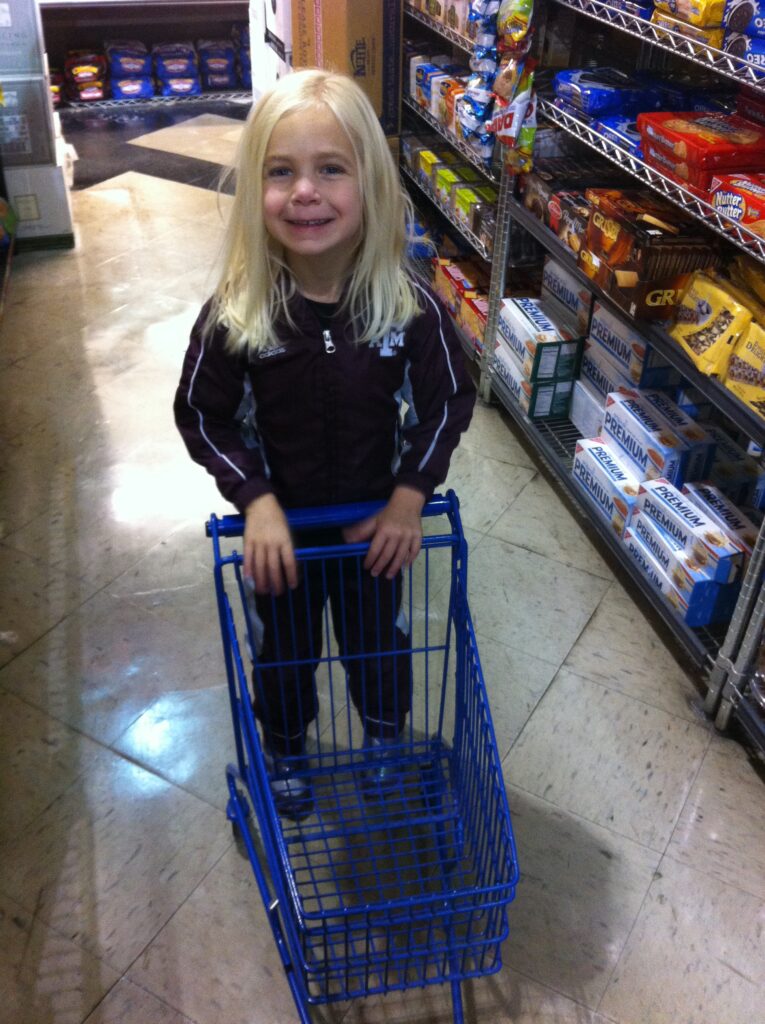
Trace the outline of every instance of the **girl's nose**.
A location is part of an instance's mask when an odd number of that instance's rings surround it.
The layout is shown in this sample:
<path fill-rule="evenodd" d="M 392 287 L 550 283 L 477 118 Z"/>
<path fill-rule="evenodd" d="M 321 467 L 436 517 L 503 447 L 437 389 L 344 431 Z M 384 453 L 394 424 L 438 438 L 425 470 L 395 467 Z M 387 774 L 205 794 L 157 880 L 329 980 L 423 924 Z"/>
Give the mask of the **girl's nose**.
<path fill-rule="evenodd" d="M 301 202 L 310 202 L 318 197 L 318 191 L 315 183 L 312 178 L 305 176 L 301 176 L 296 179 L 293 192 L 294 198 Z"/>

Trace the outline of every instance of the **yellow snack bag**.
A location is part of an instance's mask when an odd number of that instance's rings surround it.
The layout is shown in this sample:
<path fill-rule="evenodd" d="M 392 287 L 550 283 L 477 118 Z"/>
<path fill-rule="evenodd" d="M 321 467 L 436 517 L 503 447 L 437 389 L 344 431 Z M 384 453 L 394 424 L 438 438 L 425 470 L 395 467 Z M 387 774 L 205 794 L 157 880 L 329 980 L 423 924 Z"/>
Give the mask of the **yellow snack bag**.
<path fill-rule="evenodd" d="M 743 402 L 765 419 L 765 329 L 757 321 L 752 321 L 742 334 L 730 358 L 725 378 L 725 386 Z"/>
<path fill-rule="evenodd" d="M 697 272 L 693 277 L 677 308 L 677 319 L 669 334 L 680 344 L 700 371 L 709 375 L 722 376 L 725 372 L 732 349 L 752 320 L 752 312 L 739 302 L 722 286 L 702 272 Z"/>

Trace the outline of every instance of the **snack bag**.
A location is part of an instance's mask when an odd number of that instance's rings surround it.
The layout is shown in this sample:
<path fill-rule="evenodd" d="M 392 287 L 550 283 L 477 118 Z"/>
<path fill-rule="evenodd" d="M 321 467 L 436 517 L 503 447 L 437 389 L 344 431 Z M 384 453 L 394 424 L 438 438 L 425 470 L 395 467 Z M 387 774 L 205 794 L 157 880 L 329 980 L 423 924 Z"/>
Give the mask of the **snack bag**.
<path fill-rule="evenodd" d="M 718 26 L 722 25 L 727 0 L 653 0 L 656 10 L 674 15 L 678 18 L 692 25 L 701 27 Z"/>
<path fill-rule="evenodd" d="M 505 49 L 510 50 L 516 49 L 526 38 L 529 33 L 533 12 L 533 0 L 502 0 L 498 10 L 497 25 L 498 36 Z"/>
<path fill-rule="evenodd" d="M 765 419 L 765 330 L 759 323 L 752 321 L 740 337 L 730 358 L 724 381 L 726 388 Z"/>
<path fill-rule="evenodd" d="M 676 324 L 671 328 L 670 334 L 683 348 L 700 371 L 706 374 L 720 376 L 724 375 L 732 351 L 740 336 L 752 320 L 752 313 L 738 302 L 720 285 L 703 272 L 695 274 L 678 307 Z"/>

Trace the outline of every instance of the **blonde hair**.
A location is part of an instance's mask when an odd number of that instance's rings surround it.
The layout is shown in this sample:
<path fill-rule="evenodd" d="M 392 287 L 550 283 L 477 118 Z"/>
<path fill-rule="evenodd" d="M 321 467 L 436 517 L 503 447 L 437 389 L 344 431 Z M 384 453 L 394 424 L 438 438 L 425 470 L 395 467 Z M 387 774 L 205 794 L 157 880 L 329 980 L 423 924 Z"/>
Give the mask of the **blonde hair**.
<path fill-rule="evenodd" d="M 323 104 L 332 112 L 350 140 L 358 170 L 362 208 L 362 229 L 346 288 L 343 311 L 356 325 L 356 341 L 368 342 L 408 323 L 419 311 L 415 287 L 406 255 L 407 223 L 411 223 L 412 205 L 403 188 L 389 147 L 373 108 L 362 91 L 349 77 L 314 68 L 294 72 L 281 79 L 273 89 L 263 95 L 250 112 L 240 140 L 236 163 L 237 183 L 223 250 L 223 265 L 208 316 L 208 329 L 222 322 L 228 329 L 229 343 L 234 350 L 258 351 L 279 344 L 274 325 L 281 317 L 294 326 L 287 304 L 297 291 L 297 283 L 288 266 L 282 246 L 266 231 L 262 209 L 263 168 L 270 137 L 277 123 L 287 115 Z"/>

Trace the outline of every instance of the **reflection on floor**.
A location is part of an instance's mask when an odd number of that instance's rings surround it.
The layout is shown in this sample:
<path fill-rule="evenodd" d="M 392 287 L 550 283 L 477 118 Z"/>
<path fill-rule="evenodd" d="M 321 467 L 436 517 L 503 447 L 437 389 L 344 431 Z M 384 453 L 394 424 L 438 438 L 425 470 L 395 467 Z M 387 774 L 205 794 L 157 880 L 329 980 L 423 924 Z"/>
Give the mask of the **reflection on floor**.
<path fill-rule="evenodd" d="M 198 110 L 178 125 L 169 114 L 80 119 L 66 129 L 80 156 L 73 199 L 78 243 L 75 251 L 23 255 L 16 260 L 0 340 L 3 451 L 0 520 L 0 976 L 4 1020 L 18 1024 L 281 1024 L 297 1019 L 249 865 L 237 853 L 225 815 L 224 767 L 234 754 L 204 522 L 210 510 L 227 511 L 206 475 L 188 461 L 174 430 L 170 405 L 189 329 L 207 292 L 229 198 L 213 191 L 222 144 L 235 144 L 237 114 Z M 504 1024 L 754 1024 L 764 1013 L 765 789 L 739 744 L 717 735 L 695 711 L 696 688 L 495 408 L 479 407 L 448 480 L 461 496 L 471 553 L 470 593 L 523 869 L 499 976 L 466 984 L 466 1020 Z M 430 989 L 322 1010 L 316 1021 L 439 1023 L 452 1019 L 447 991 Z"/>

